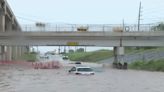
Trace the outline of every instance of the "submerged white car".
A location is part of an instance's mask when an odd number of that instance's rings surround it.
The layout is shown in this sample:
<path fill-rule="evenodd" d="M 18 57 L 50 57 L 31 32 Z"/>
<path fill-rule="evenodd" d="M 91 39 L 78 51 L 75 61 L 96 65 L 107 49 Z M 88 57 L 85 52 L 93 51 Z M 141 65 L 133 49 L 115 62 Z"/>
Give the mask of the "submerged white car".
<path fill-rule="evenodd" d="M 95 74 L 93 70 L 94 69 L 89 68 L 91 67 L 79 66 L 75 66 L 73 67 L 69 70 L 69 74 L 70 73 L 78 75 L 94 75 Z"/>

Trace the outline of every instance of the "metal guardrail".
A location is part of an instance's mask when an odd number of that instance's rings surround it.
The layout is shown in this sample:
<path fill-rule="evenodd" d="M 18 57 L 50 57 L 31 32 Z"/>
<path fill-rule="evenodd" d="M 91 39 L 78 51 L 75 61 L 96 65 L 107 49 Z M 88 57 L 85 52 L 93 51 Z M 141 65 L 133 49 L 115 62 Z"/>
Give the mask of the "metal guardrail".
<path fill-rule="evenodd" d="M 135 24 L 133 25 L 124 25 L 124 28 L 122 24 L 45 24 L 44 26 L 40 25 L 41 26 L 35 25 L 23 25 L 22 28 L 23 31 L 80 31 L 78 30 L 79 28 L 86 29 L 86 31 L 113 31 L 115 29 L 120 29 L 124 31 L 132 32 L 134 31 L 138 31 L 138 27 L 139 26 Z M 158 30 L 156 28 L 157 25 L 153 24 L 142 24 L 144 25 L 140 25 L 140 29 L 139 31 L 154 31 Z"/>

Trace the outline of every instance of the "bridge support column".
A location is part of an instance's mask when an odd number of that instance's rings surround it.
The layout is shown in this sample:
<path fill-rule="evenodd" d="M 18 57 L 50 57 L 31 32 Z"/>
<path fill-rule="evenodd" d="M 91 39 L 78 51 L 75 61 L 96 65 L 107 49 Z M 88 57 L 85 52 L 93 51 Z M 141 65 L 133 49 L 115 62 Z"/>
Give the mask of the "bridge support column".
<path fill-rule="evenodd" d="M 20 59 L 20 58 L 22 54 L 22 46 L 19 46 L 18 49 L 18 58 L 16 59 Z"/>
<path fill-rule="evenodd" d="M 14 46 L 12 48 L 12 60 L 16 60 L 17 58 L 17 48 L 18 47 Z"/>
<path fill-rule="evenodd" d="M 125 47 L 114 47 L 114 62 L 112 63 L 116 63 L 123 62 L 124 48 Z"/>
<path fill-rule="evenodd" d="M 6 51 L 7 49 L 6 54 L 6 60 L 11 61 L 12 61 L 12 46 L 7 46 L 7 47 Z"/>
<path fill-rule="evenodd" d="M 12 60 L 19 60 L 23 54 L 24 53 L 27 51 L 26 48 L 27 47 L 15 46 L 10 47 L 12 48 L 11 51 L 12 55 L 11 56 Z"/>
<path fill-rule="evenodd" d="M 2 46 L 1 44 L 0 49 L 0 60 L 5 60 L 5 46 Z"/>
<path fill-rule="evenodd" d="M 5 50 L 6 54 L 5 53 L 6 60 L 12 61 L 12 56 L 13 58 L 12 54 L 13 56 L 12 51 L 12 46 L 6 46 L 6 52 Z M 8 22 L 6 19 L 6 31 L 11 31 L 12 29 L 12 20 L 8 19 Z"/>
<path fill-rule="evenodd" d="M 13 53 L 12 57 L 13 55 L 13 60 L 18 60 L 19 59 L 21 54 L 20 49 L 20 47 L 18 46 L 14 46 L 13 49 Z"/>
<path fill-rule="evenodd" d="M 0 14 L 0 32 L 5 32 L 5 15 L 4 14 Z M 3 47 L 1 43 L 0 48 L 0 60 L 4 60 L 5 58 L 4 59 L 5 54 L 4 51 L 5 53 L 5 48 L 4 45 Z M 1 11 L 0 13 L 2 13 Z M 0 7 L 0 9 L 1 9 L 1 8 Z"/>
<path fill-rule="evenodd" d="M 18 54 L 19 50 L 18 52 L 18 46 L 15 46 L 15 57 L 16 61 L 18 58 Z"/>
<path fill-rule="evenodd" d="M 22 56 L 25 52 L 25 46 L 21 46 L 20 49 L 20 53 L 19 58 L 20 60 Z"/>

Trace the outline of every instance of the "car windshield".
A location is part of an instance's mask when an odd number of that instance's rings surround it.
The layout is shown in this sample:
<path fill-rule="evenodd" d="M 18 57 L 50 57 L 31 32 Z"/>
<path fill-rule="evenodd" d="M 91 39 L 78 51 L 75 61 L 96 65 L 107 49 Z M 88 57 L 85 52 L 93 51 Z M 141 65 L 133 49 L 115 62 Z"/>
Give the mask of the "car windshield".
<path fill-rule="evenodd" d="M 86 72 L 94 71 L 90 68 L 78 68 L 77 71 Z"/>

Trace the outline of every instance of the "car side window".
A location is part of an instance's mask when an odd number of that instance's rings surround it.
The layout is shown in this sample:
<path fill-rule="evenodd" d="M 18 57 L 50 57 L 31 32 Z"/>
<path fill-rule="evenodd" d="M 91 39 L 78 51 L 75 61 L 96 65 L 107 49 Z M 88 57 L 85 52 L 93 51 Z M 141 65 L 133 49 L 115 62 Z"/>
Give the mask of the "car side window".
<path fill-rule="evenodd" d="M 70 70 L 72 71 L 76 71 L 76 68 L 74 67 Z"/>

